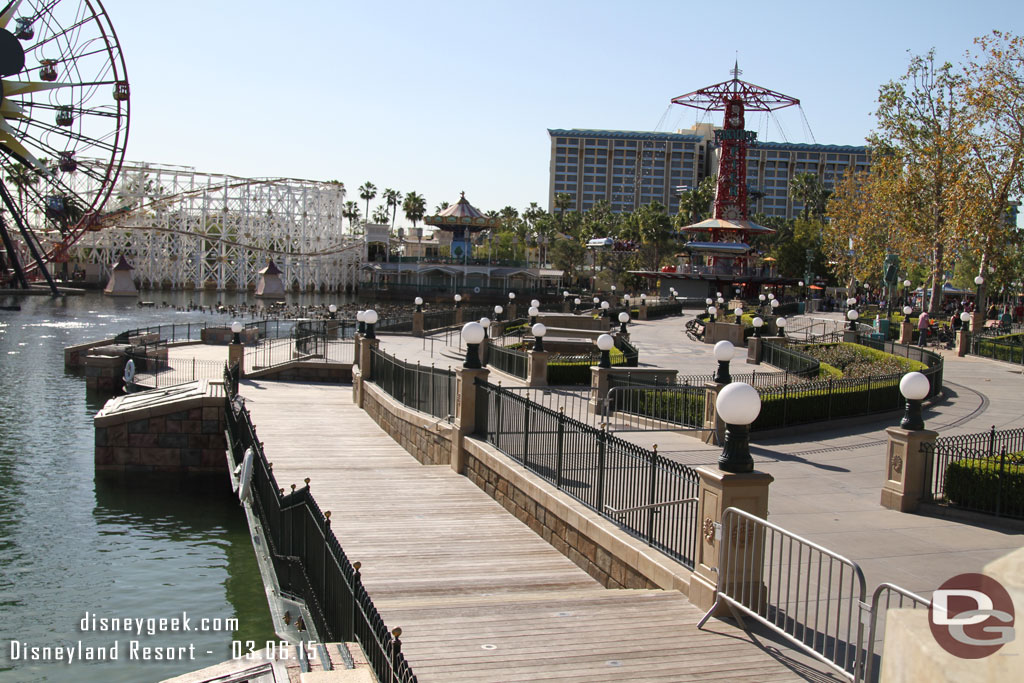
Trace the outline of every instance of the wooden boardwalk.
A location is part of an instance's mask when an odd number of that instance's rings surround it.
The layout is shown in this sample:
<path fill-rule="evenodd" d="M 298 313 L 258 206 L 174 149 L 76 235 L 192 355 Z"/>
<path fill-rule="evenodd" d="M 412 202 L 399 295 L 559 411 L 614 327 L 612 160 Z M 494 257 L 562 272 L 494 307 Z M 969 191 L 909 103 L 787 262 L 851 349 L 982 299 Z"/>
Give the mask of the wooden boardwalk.
<path fill-rule="evenodd" d="M 681 594 L 669 591 L 605 589 L 470 482 L 446 466 L 421 466 L 352 402 L 350 386 L 247 381 L 240 387 L 279 483 L 284 487 L 310 477 L 312 491 L 322 510 L 332 511 L 331 525 L 350 559 L 361 562 L 363 582 L 389 627 L 401 626 L 403 649 L 420 681 L 482 682 L 545 681 L 765 681 L 802 680 L 803 665 L 786 666 L 755 645 L 745 633 L 723 622 L 713 620 L 703 632 L 694 626 L 702 614 Z"/>

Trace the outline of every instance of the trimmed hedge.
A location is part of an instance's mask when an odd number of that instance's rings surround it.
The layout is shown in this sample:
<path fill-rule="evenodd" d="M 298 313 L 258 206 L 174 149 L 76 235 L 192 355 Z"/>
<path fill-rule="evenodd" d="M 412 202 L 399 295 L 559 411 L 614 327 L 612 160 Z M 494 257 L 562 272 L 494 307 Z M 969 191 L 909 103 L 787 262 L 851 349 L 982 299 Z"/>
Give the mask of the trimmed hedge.
<path fill-rule="evenodd" d="M 899 391 L 900 375 L 891 375 L 886 377 L 878 377 L 820 380 L 803 384 L 794 384 L 758 389 L 762 402 L 761 410 L 750 431 L 773 429 L 791 425 L 835 419 L 898 409 L 905 403 Z"/>
<path fill-rule="evenodd" d="M 995 512 L 997 497 L 1000 504 L 1000 511 L 1015 516 L 1024 515 L 1024 460 L 1020 453 L 1007 457 L 1002 476 L 1002 486 L 1000 491 L 999 458 L 971 459 L 958 460 L 949 462 L 946 468 L 944 488 L 946 497 L 950 502 L 962 507 L 985 512 Z"/>
<path fill-rule="evenodd" d="M 698 427 L 703 425 L 705 401 L 705 390 L 700 388 L 694 391 L 678 391 L 638 389 L 616 390 L 616 401 L 615 410 L 621 410 L 633 414 L 683 425 Z"/>
<path fill-rule="evenodd" d="M 581 360 L 549 361 L 547 368 L 547 381 L 549 385 L 556 386 L 584 385 L 588 387 L 591 383 L 591 367 L 598 363 L 589 359 L 579 359 Z M 614 347 L 609 352 L 612 367 L 626 365 L 626 359 L 623 353 L 618 349 Z"/>

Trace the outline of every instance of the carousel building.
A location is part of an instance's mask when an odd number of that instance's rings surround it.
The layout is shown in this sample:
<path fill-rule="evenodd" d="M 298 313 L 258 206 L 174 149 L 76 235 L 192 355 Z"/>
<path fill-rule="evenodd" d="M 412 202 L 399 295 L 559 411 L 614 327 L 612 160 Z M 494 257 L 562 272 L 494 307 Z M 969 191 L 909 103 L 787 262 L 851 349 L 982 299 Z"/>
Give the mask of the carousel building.
<path fill-rule="evenodd" d="M 458 292 L 467 302 L 476 299 L 481 301 L 504 300 L 509 291 L 542 295 L 560 295 L 563 271 L 544 267 L 524 261 L 511 261 L 492 258 L 488 240 L 501 225 L 501 219 L 488 216 L 472 206 L 462 193 L 458 202 L 424 221 L 434 232 L 425 236 L 421 229 L 413 228 L 408 234 L 402 233 L 396 238 L 391 236 L 386 226 L 367 226 L 365 233 L 364 262 L 361 268 L 361 286 L 363 294 L 393 299 L 420 296 L 427 300 L 448 301 Z"/>

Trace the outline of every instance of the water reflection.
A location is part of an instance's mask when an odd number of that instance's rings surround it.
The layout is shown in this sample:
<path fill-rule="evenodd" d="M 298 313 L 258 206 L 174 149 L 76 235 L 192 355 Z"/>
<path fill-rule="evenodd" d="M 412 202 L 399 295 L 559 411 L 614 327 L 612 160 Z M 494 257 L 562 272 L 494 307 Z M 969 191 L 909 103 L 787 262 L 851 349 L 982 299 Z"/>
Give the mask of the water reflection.
<path fill-rule="evenodd" d="M 232 639 L 266 640 L 274 636 L 244 517 L 226 485 L 202 490 L 162 485 L 155 489 L 94 479 L 92 417 L 108 397 L 86 390 L 84 376 L 63 370 L 63 347 L 115 335 L 124 329 L 168 322 L 224 322 L 225 316 L 137 307 L 135 303 L 92 294 L 64 299 L 21 298 L 22 311 L 0 313 L 0 492 L 0 681 L 124 681 L 157 680 L 228 659 Z M 238 618 L 238 628 L 213 632 L 179 632 L 145 636 L 81 630 L 80 623 L 86 612 L 101 616 L 142 618 L 180 615 L 183 611 L 195 618 Z M 114 641 L 123 642 L 119 662 L 10 662 L 10 640 L 40 646 L 77 645 L 109 646 Z M 142 646 L 195 646 L 195 661 L 149 662 L 126 661 L 128 640 L 137 638 Z M 180 304 L 186 304 L 191 293 L 175 293 Z M 198 293 L 204 301 L 217 293 Z"/>

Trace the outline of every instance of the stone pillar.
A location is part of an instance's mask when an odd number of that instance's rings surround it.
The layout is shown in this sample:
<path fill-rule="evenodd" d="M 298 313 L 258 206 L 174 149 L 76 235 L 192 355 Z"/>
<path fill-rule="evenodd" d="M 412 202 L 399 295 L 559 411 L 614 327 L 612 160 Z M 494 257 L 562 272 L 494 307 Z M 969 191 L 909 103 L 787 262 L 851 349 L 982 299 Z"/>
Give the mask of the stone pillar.
<path fill-rule="evenodd" d="M 956 344 L 957 354 L 958 357 L 963 357 L 967 355 L 970 349 L 970 332 L 963 329 L 957 332 Z"/>
<path fill-rule="evenodd" d="M 611 373 L 611 368 L 602 368 L 598 366 L 591 366 L 591 388 L 589 406 L 590 414 L 601 414 L 606 399 L 609 392 L 609 377 Z"/>
<path fill-rule="evenodd" d="M 724 444 L 725 422 L 718 417 L 716 407 L 717 396 L 726 385 L 708 381 L 705 385 L 705 397 L 704 428 L 700 436 L 704 443 L 719 445 Z"/>
<path fill-rule="evenodd" d="M 463 313 L 464 309 L 460 306 L 455 309 L 455 324 L 461 327 L 464 323 L 463 317 Z"/>
<path fill-rule="evenodd" d="M 843 342 L 848 343 L 857 343 L 858 339 L 858 332 L 847 329 L 843 329 Z"/>
<path fill-rule="evenodd" d="M 371 349 L 376 349 L 379 345 L 379 340 L 375 338 L 371 339 L 363 338 L 359 346 L 359 366 L 363 381 L 372 380 L 370 354 L 371 356 Z"/>
<path fill-rule="evenodd" d="M 337 339 L 338 335 L 338 330 L 340 325 L 340 321 L 333 319 L 328 319 L 325 326 L 326 334 L 327 339 Z"/>
<path fill-rule="evenodd" d="M 361 346 L 363 338 L 363 335 L 357 332 L 353 335 L 354 353 L 354 365 L 358 367 L 360 362 L 361 356 Z"/>
<path fill-rule="evenodd" d="M 899 344 L 912 345 L 913 324 L 906 320 L 904 320 L 900 326 L 900 331 Z"/>
<path fill-rule="evenodd" d="M 244 348 L 242 344 L 232 343 L 228 345 L 228 363 L 229 367 L 235 365 L 233 364 L 238 363 L 240 370 L 239 375 L 240 377 L 245 375 L 244 368 Z"/>
<path fill-rule="evenodd" d="M 506 308 L 507 320 L 510 321 L 517 319 L 517 303 L 509 303 Z"/>
<path fill-rule="evenodd" d="M 488 351 L 490 343 L 490 336 L 484 338 L 484 339 L 479 346 L 478 351 L 479 357 L 482 365 L 486 365 L 488 361 Z"/>
<path fill-rule="evenodd" d="M 476 428 L 477 392 L 475 382 L 478 378 L 486 381 L 489 375 L 489 370 L 485 368 L 473 369 L 459 367 L 455 369 L 457 383 L 455 426 L 452 436 L 451 468 L 458 474 L 464 473 L 466 456 L 464 446 L 464 440 L 465 436 L 474 432 Z"/>
<path fill-rule="evenodd" d="M 881 503 L 883 507 L 904 512 L 915 511 L 928 485 L 927 479 L 932 471 L 931 453 L 922 453 L 921 444 L 926 443 L 934 444 L 938 434 L 930 430 L 918 430 L 912 431 L 897 427 L 890 427 L 886 429 L 889 438 L 885 463 L 886 479 L 881 492 Z"/>
<path fill-rule="evenodd" d="M 412 318 L 412 334 L 415 336 L 424 336 L 424 315 L 422 311 L 414 311 Z"/>
<path fill-rule="evenodd" d="M 527 370 L 527 386 L 532 387 L 547 387 L 547 368 L 548 362 L 551 352 L 531 350 L 527 352 L 528 357 Z"/>
<path fill-rule="evenodd" d="M 747 363 L 756 365 L 761 363 L 761 350 L 762 338 L 752 336 L 748 339 L 747 346 L 748 353 L 747 356 Z"/>
<path fill-rule="evenodd" d="M 506 323 L 501 321 L 492 321 L 489 330 L 489 338 L 494 339 L 503 336 Z"/>
<path fill-rule="evenodd" d="M 735 540 L 725 538 L 721 525 L 724 509 L 735 507 L 763 519 L 767 519 L 769 490 L 773 477 L 766 473 L 757 471 L 739 474 L 725 472 L 710 466 L 702 466 L 697 468 L 700 481 L 697 506 L 699 534 L 695 567 L 689 587 L 689 601 L 702 610 L 709 610 L 714 603 L 720 578 L 729 595 L 739 595 L 746 583 L 748 594 L 755 594 L 763 579 L 761 572 L 764 549 L 763 535 L 751 533 L 748 538 L 755 544 L 753 550 L 744 544 L 749 536 L 744 532 L 734 533 Z M 738 548 L 743 559 L 727 564 L 728 572 L 719 577 L 720 548 L 724 542 L 726 549 Z M 747 577 L 740 576 L 741 562 L 745 562 L 748 568 Z"/>
<path fill-rule="evenodd" d="M 567 314 L 571 312 L 572 304 L 568 299 L 564 299 L 562 303 L 562 312 Z"/>

